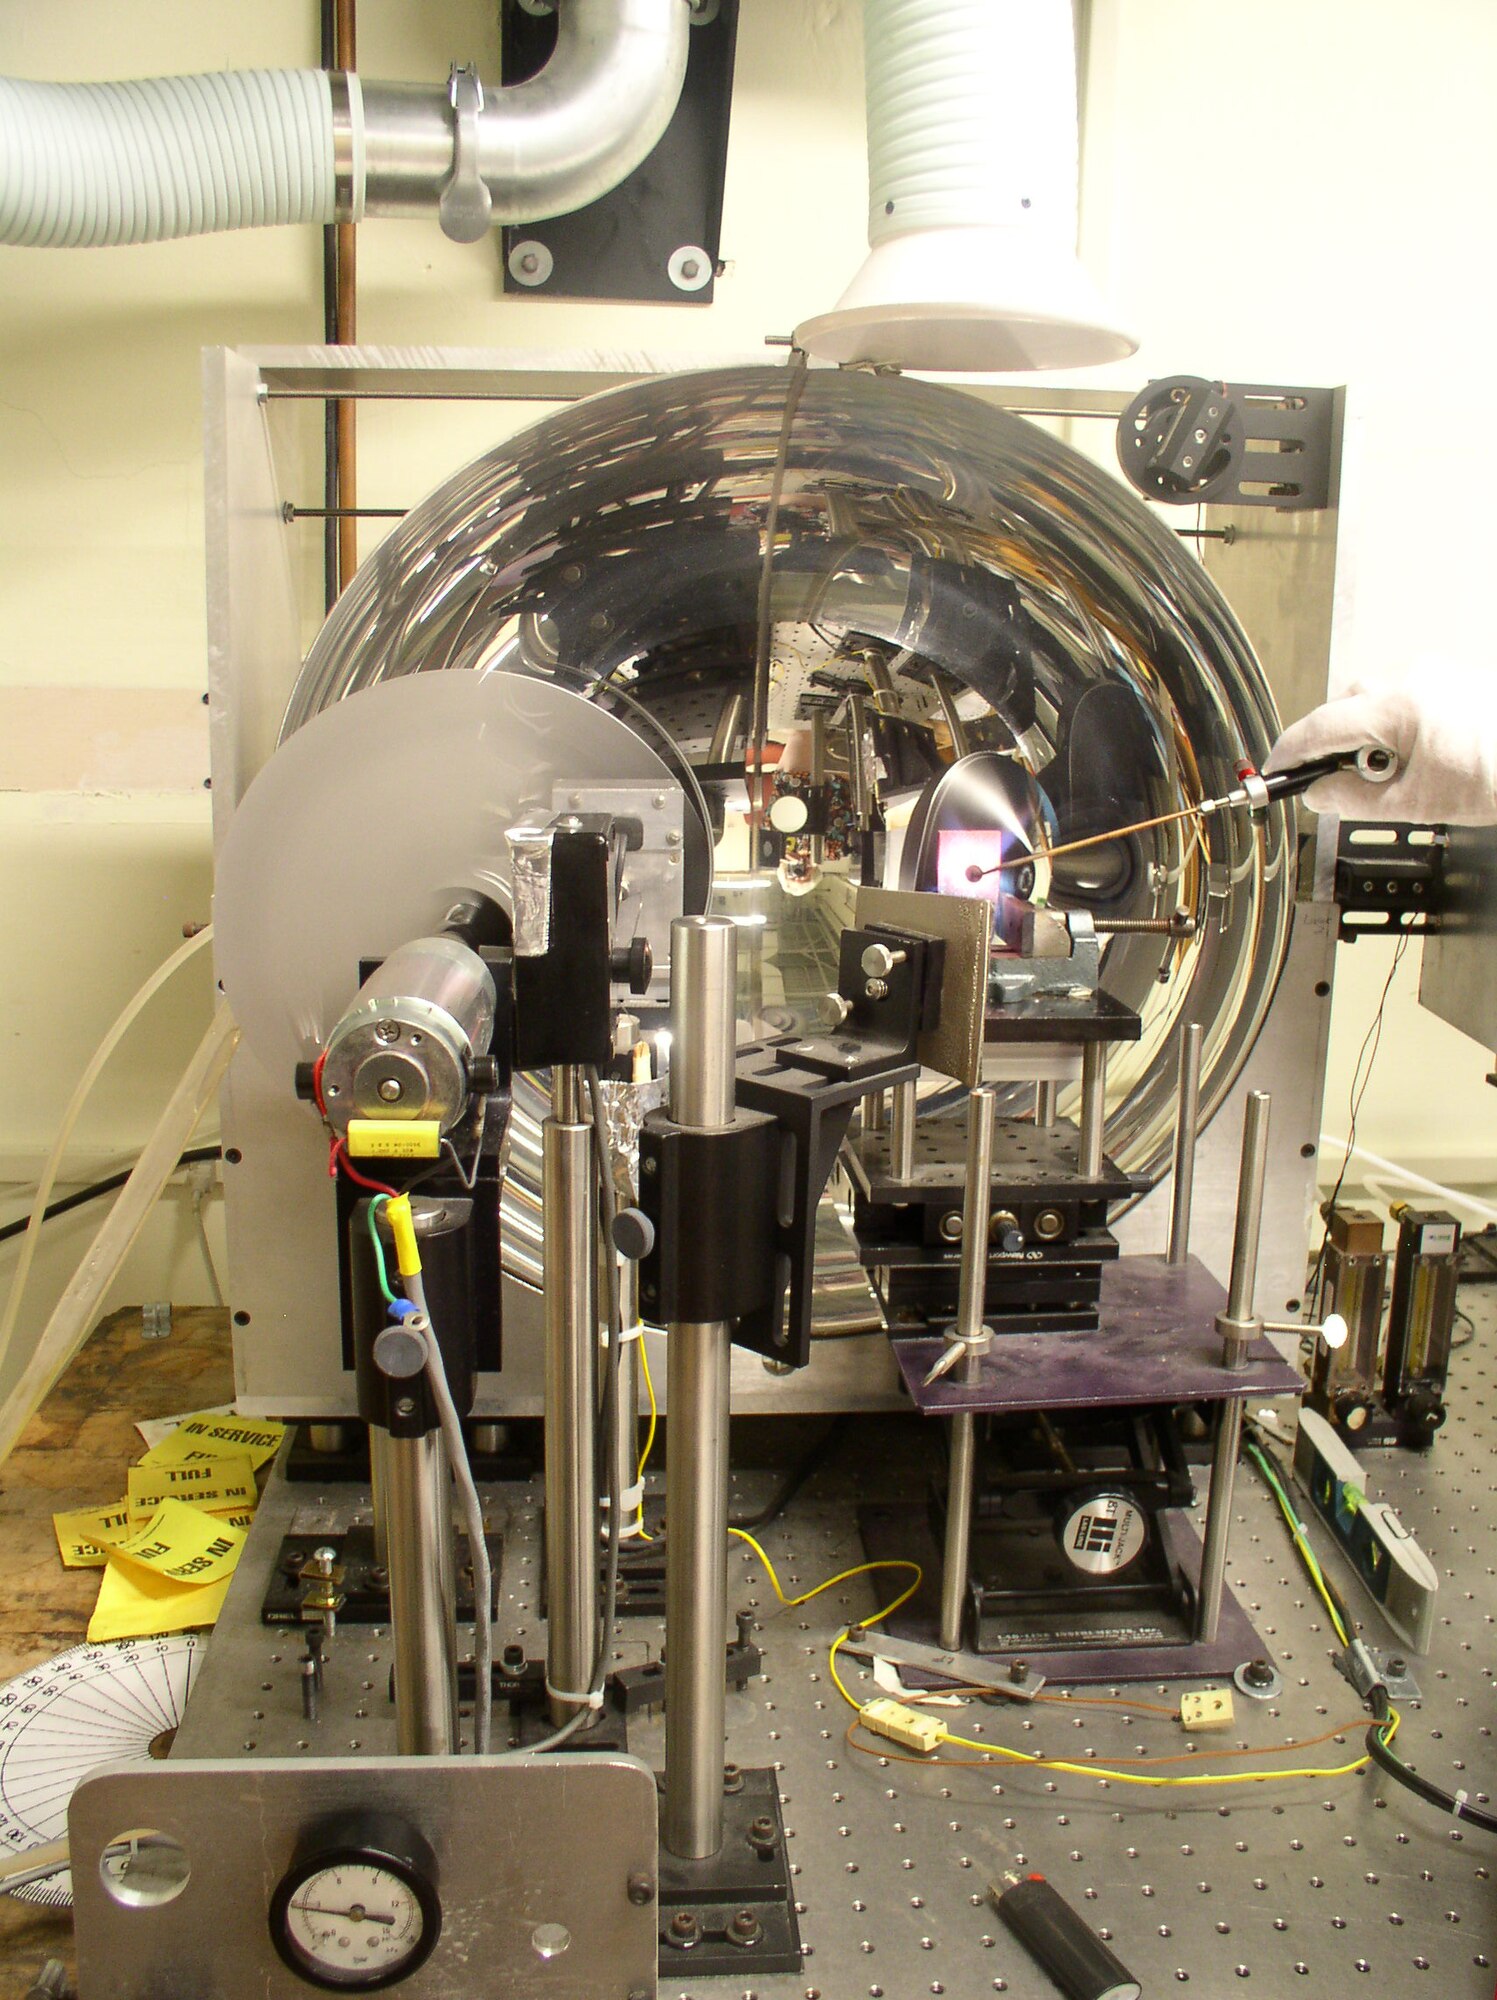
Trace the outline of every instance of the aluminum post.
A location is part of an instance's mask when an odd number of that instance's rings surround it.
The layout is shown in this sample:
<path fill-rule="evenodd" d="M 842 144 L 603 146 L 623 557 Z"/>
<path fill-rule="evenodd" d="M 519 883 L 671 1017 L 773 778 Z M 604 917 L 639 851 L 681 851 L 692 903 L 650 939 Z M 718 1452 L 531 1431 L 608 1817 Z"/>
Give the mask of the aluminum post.
<path fill-rule="evenodd" d="M 725 1322 L 673 1322 L 668 1329 L 667 1569 L 665 1767 L 660 1836 L 667 1850 L 688 1860 L 710 1857 L 722 1847 L 728 1518 L 729 1328 Z M 725 918 L 689 917 L 672 923 L 670 1115 L 673 1123 L 694 1130 L 724 1130 L 734 1118 L 736 927 Z"/>
<path fill-rule="evenodd" d="M 596 1636 L 596 1555 L 598 1524 L 595 1453 L 598 1336 L 594 1297 L 595 1264 L 592 1132 L 580 1119 L 581 1081 L 574 1068 L 558 1066 L 553 1076 L 553 1113 L 542 1126 L 544 1247 L 546 1576 L 548 1609 L 546 1678 L 552 1719 L 558 1726 L 575 1714 L 592 1677 Z"/>
<path fill-rule="evenodd" d="M 1183 1266 L 1188 1255 L 1198 1123 L 1203 1027 L 1198 1023 L 1189 1024 L 1182 1039 L 1179 1056 L 1177 1110 L 1174 1140 L 1171 1214 L 1167 1260 L 1171 1266 Z"/>
<path fill-rule="evenodd" d="M 1055 1079 L 1039 1079 L 1035 1086 L 1035 1122 L 1038 1129 L 1051 1129 L 1056 1125 L 1059 1085 Z"/>
<path fill-rule="evenodd" d="M 890 1150 L 891 1174 L 896 1181 L 906 1182 L 912 1177 L 917 1101 L 915 1079 L 894 1086 L 891 1094 L 893 1103 Z"/>
<path fill-rule="evenodd" d="M 1082 1179 L 1096 1179 L 1101 1175 L 1103 1164 L 1103 1144 L 1106 1114 L 1106 1087 L 1107 1045 L 1102 1042 L 1088 1042 L 1083 1048 L 1080 1129 L 1079 1171 Z"/>
<path fill-rule="evenodd" d="M 969 1097 L 963 1228 L 956 1336 L 966 1347 L 958 1379 L 970 1380 L 978 1368 L 983 1345 L 994 1125 L 995 1087 L 984 1085 L 974 1088 Z M 940 1645 L 949 1652 L 960 1649 L 970 1553 L 976 1458 L 976 1417 L 965 1410 L 952 1417 L 940 1612 Z"/>
<path fill-rule="evenodd" d="M 388 1569 L 393 1646 L 397 1750 L 404 1755 L 451 1754 L 459 1749 L 451 1478 L 439 1429 L 412 1438 L 385 1435 L 383 1450 L 383 1488 L 388 1537 Z"/>

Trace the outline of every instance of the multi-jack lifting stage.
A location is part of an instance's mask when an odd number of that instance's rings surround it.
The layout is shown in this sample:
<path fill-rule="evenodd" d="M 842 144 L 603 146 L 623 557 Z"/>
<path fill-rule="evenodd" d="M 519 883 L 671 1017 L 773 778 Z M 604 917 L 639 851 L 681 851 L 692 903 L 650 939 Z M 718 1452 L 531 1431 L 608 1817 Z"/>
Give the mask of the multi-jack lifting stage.
<path fill-rule="evenodd" d="M 1427 1446 L 1441 1422 L 1456 1241 L 1437 1216 L 1401 1231 L 1386 1375 L 1378 1374 L 1377 1248 L 1338 1212 L 1323 1321 L 1305 1309 L 1306 1227 L 1335 920 L 1316 834 L 1299 835 L 1289 783 L 1257 776 L 1277 728 L 1274 700 L 1225 598 L 1169 525 L 1071 444 L 975 397 L 851 372 L 744 369 L 644 380 L 545 419 L 435 490 L 370 558 L 298 671 L 271 419 L 330 389 L 319 354 L 217 360 L 213 366 L 218 971 L 244 1035 L 224 1105 L 239 1408 L 301 1424 L 275 1473 L 169 1759 L 85 1783 L 70 1822 L 82 1994 L 364 1991 L 642 2000 L 650 1994 L 1020 1993 L 1068 1948 L 1096 1993 L 1128 1991 L 1108 1931 L 1021 1878 L 1135 1829 L 1082 1771 L 1075 1810 L 1019 1822 L 981 1739 L 1128 1760 L 1140 1710 L 1177 1682 L 1233 1686 L 1253 1763 L 1307 1733 L 1310 1700 L 1355 1712 L 1321 1645 L 1289 1645 L 1243 1546 L 1245 1411 L 1305 1388 L 1294 1342 L 1314 1341 L 1313 1398 L 1331 1445 Z M 364 358 L 337 392 L 575 395 L 565 370 Z M 1259 544 L 1211 543 L 1246 600 L 1271 599 L 1286 513 L 1241 499 Z M 1330 576 L 1335 516 L 1311 497 L 1292 550 L 1306 606 Z M 1071 427 L 1112 421 L 1123 399 L 1046 397 Z M 1320 692 L 1298 629 L 1282 696 L 1302 708 Z M 1188 1814 L 1133 1838 L 1191 1851 Z M 938 1746 L 960 1729 L 972 1770 L 944 1774 Z M 1062 1744 L 1061 1691 L 1096 1730 Z M 962 1716 L 925 1698 L 956 1683 Z"/>

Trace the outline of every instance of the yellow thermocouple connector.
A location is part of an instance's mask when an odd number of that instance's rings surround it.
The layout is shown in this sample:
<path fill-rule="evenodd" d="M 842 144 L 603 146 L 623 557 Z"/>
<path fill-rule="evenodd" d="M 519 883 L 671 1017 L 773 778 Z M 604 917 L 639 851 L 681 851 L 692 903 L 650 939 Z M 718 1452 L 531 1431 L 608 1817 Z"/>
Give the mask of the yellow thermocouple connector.
<path fill-rule="evenodd" d="M 921 1755 L 931 1755 L 945 1738 L 945 1725 L 936 1717 L 922 1714 L 892 1698 L 878 1698 L 859 1710 L 858 1721 L 869 1730 Z"/>

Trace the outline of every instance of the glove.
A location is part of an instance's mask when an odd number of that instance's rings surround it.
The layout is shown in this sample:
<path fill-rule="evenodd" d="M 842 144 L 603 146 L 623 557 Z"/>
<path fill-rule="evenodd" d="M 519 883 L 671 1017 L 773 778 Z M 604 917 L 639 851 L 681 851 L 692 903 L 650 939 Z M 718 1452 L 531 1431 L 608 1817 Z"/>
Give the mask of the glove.
<path fill-rule="evenodd" d="M 1392 750 L 1400 762 L 1396 777 L 1380 785 L 1366 780 L 1353 767 L 1317 781 L 1304 794 L 1306 804 L 1317 813 L 1333 813 L 1349 820 L 1478 825 L 1497 823 L 1497 673 L 1457 667 L 1446 661 L 1421 660 L 1403 684 L 1354 685 L 1345 696 L 1329 701 L 1283 731 L 1265 766 L 1266 776 L 1333 753 L 1374 745 Z"/>

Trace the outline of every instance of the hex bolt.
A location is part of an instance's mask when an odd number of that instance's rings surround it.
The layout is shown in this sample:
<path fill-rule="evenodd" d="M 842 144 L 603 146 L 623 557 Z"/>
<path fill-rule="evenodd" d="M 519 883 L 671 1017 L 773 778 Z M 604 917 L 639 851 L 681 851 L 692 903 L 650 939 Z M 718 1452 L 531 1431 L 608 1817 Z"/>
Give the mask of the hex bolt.
<path fill-rule="evenodd" d="M 864 990 L 866 998 L 876 1001 L 881 1001 L 887 998 L 890 989 L 887 981 L 881 978 L 869 978 L 865 984 Z"/>
<path fill-rule="evenodd" d="M 627 1893 L 629 1902 L 636 1906 L 642 1906 L 649 1903 L 653 1894 L 653 1884 L 651 1878 L 643 1872 L 633 1872 L 627 1879 Z"/>
<path fill-rule="evenodd" d="M 744 1778 L 741 1768 L 735 1764 L 728 1764 L 724 1766 L 723 1776 L 724 1790 L 726 1794 L 740 1794 L 744 1788 Z"/>
<path fill-rule="evenodd" d="M 1403 1656 L 1393 1655 L 1387 1658 L 1385 1663 L 1387 1672 L 1395 1676 L 1404 1676 L 1407 1671 L 1407 1661 Z"/>
<path fill-rule="evenodd" d="M 1022 1685 L 1029 1677 L 1029 1666 L 1027 1661 L 1023 1659 L 1015 1659 L 1010 1663 L 1009 1672 L 1010 1682 L 1016 1685 Z"/>
<path fill-rule="evenodd" d="M 1269 1661 L 1261 1657 L 1247 1663 L 1243 1670 L 1243 1678 L 1249 1685 L 1260 1688 L 1270 1686 L 1274 1679 L 1274 1671 Z"/>
<path fill-rule="evenodd" d="M 726 1934 L 729 1942 L 742 1946 L 750 1946 L 758 1942 L 762 1934 L 758 1918 L 753 1910 L 745 1908 L 736 1912 L 730 1920 L 726 1928 Z"/>

